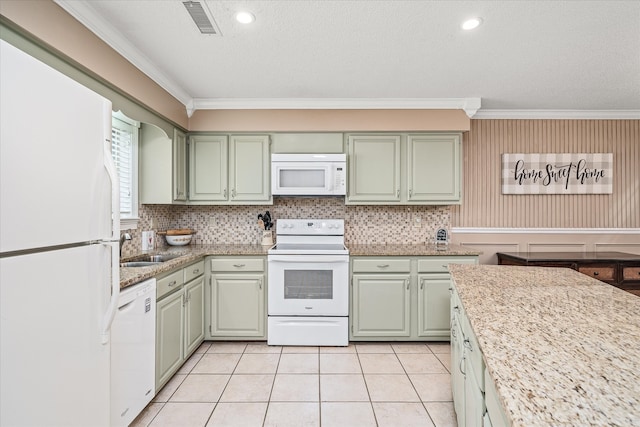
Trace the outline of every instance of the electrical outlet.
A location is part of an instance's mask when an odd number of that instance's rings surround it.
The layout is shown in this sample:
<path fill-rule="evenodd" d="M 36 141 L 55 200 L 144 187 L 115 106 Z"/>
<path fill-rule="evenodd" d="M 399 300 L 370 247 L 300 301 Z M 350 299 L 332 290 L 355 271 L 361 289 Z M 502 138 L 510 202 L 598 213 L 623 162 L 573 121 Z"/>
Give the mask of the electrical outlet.
<path fill-rule="evenodd" d="M 157 227 L 156 220 L 153 218 L 151 218 L 150 221 L 150 228 L 152 229 L 156 229 Z"/>
<path fill-rule="evenodd" d="M 209 226 L 214 227 L 217 225 L 215 217 L 211 216 L 210 218 L 209 216 Z"/>
<path fill-rule="evenodd" d="M 413 215 L 413 222 L 412 220 L 413 227 L 418 228 L 420 228 L 422 225 L 422 219 L 420 215 L 416 213 L 416 214 Z"/>

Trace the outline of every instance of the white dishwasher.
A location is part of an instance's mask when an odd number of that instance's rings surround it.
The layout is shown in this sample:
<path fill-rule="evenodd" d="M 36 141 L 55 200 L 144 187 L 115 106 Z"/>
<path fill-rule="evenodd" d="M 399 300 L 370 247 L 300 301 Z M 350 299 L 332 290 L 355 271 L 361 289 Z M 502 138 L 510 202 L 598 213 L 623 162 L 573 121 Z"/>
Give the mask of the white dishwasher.
<path fill-rule="evenodd" d="M 154 278 L 124 289 L 120 294 L 117 312 L 112 325 L 111 334 L 111 426 L 128 426 L 153 398 L 155 394 L 155 336 L 156 314 L 156 279 Z"/>

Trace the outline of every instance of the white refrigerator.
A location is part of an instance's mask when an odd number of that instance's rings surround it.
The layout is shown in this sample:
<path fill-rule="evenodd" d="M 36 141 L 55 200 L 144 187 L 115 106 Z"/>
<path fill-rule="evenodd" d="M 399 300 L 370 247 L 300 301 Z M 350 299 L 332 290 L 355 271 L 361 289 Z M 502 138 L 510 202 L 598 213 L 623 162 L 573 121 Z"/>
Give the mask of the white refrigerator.
<path fill-rule="evenodd" d="M 0 368 L 0 426 L 105 426 L 110 424 L 110 326 L 116 309 L 119 292 L 119 216 L 117 175 L 110 154 L 111 122 L 111 105 L 109 101 L 4 41 L 0 40 Z"/>

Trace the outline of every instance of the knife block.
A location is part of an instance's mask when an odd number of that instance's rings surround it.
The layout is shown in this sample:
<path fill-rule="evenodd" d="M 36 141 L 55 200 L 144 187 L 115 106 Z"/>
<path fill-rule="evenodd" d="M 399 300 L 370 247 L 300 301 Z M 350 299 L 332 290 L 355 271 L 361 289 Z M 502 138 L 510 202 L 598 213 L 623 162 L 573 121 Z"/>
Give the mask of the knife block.
<path fill-rule="evenodd" d="M 271 230 L 264 230 L 262 233 L 262 240 L 261 245 L 266 246 L 272 246 L 273 244 L 273 235 Z"/>

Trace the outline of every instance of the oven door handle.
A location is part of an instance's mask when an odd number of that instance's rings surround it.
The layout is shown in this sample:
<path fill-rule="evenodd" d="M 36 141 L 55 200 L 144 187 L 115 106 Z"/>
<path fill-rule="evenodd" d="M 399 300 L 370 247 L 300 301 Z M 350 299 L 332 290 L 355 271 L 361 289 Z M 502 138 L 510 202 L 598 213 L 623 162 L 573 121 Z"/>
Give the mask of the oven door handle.
<path fill-rule="evenodd" d="M 284 263 L 348 263 L 350 258 L 343 256 L 328 256 L 324 255 L 320 256 L 314 255 L 272 255 L 267 258 L 269 263 L 273 262 Z"/>

